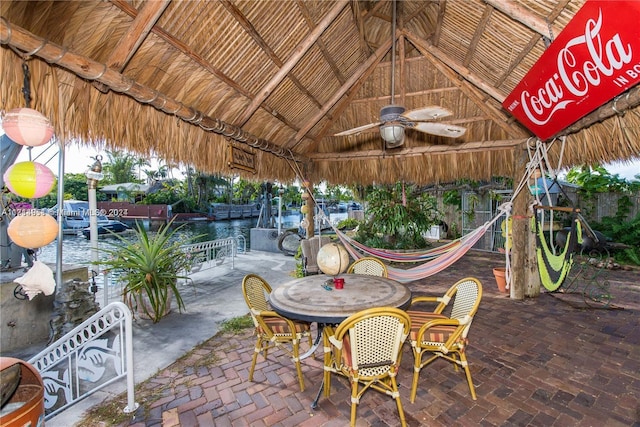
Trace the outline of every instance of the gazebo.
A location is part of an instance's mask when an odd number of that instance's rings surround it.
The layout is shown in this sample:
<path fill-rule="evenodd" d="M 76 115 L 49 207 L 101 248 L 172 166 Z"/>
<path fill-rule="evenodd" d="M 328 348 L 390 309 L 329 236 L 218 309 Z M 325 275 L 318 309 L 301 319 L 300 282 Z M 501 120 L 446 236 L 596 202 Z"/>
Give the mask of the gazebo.
<path fill-rule="evenodd" d="M 575 0 L 523 0 L 235 1 L 103 0 L 30 2 L 7 0 L 0 3 L 0 61 L 2 110 L 25 107 L 25 79 L 29 74 L 31 106 L 51 120 L 59 148 L 76 143 L 153 155 L 209 173 L 238 174 L 250 179 L 291 182 L 297 178 L 307 183 L 358 184 L 405 182 L 430 184 L 468 178 L 477 180 L 506 175 L 518 182 L 528 169 L 528 150 L 534 143 L 553 144 L 547 155 L 549 164 L 565 166 L 640 159 L 640 91 L 637 86 L 640 63 L 637 23 L 640 8 L 635 1 L 617 1 L 615 14 L 606 2 Z M 515 239 L 513 250 L 514 266 L 512 299 L 537 294 L 529 285 L 526 238 Z M 588 91 L 569 99 L 568 82 L 576 86 L 612 86 L 608 96 L 598 98 Z M 514 203 L 514 215 L 526 215 L 528 201 L 525 195 Z M 575 17 L 590 24 L 567 41 L 564 30 L 576 32 Z M 568 72 L 546 76 L 539 70 L 541 62 Z M 571 103 L 584 107 L 582 114 L 564 116 Z M 514 222 L 514 236 L 525 236 L 526 224 Z M 546 110 L 556 114 L 541 120 Z"/>

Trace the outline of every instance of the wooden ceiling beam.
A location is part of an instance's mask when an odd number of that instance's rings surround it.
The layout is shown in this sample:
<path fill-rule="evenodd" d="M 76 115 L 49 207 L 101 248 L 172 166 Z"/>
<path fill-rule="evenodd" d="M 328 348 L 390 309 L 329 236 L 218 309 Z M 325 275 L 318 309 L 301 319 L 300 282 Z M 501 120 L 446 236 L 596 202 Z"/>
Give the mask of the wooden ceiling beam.
<path fill-rule="evenodd" d="M 71 72 L 80 78 L 91 82 L 96 81 L 106 85 L 113 91 L 129 96 L 141 104 L 150 105 L 162 112 L 179 118 L 188 123 L 198 127 L 207 132 L 214 132 L 267 153 L 273 154 L 277 157 L 299 161 L 303 160 L 302 156 L 295 156 L 278 145 L 272 142 L 255 136 L 240 128 L 216 118 L 210 117 L 193 107 L 187 106 L 180 102 L 125 76 L 121 73 L 108 67 L 105 63 L 100 63 L 35 35 L 20 27 L 9 23 L 4 17 L 0 17 L 0 44 L 11 46 L 23 52 L 34 52 L 30 55 L 41 58 L 50 64 L 54 64 Z"/>
<path fill-rule="evenodd" d="M 484 0 L 487 4 L 529 28 L 539 34 L 552 40 L 554 36 L 559 34 L 562 29 L 552 25 L 548 22 L 534 15 L 526 9 L 514 2 L 501 0 Z"/>
<path fill-rule="evenodd" d="M 132 23 L 109 56 L 106 63 L 109 68 L 122 72 L 132 57 L 139 48 L 157 21 L 162 15 L 169 4 L 171 0 L 150 0 L 144 4 L 141 10 L 134 18 Z M 108 91 L 107 87 L 95 81 L 94 86 L 99 90 L 104 93 Z"/>
<path fill-rule="evenodd" d="M 390 40 L 375 51 L 356 71 L 339 90 L 334 93 L 330 99 L 300 131 L 296 134 L 294 138 L 287 142 L 283 147 L 288 148 L 295 147 L 306 135 L 340 100 L 345 94 L 353 88 L 357 81 L 361 81 L 362 76 L 373 70 L 389 50 L 392 45 Z M 312 150 L 317 147 L 317 141 L 314 140 Z M 344 102 L 348 102 L 347 98 Z"/>
<path fill-rule="evenodd" d="M 441 0 L 439 4 L 437 17 L 437 21 L 435 27 L 435 31 L 431 38 L 432 43 L 434 46 L 438 46 L 440 40 L 446 8 L 447 0 Z"/>
<path fill-rule="evenodd" d="M 540 34 L 534 34 L 527 44 L 519 53 L 503 73 L 496 81 L 495 87 L 499 87 L 513 71 L 524 59 L 540 40 Z M 570 0 L 563 0 L 558 2 L 558 3 L 549 15 L 549 20 L 553 21 L 559 16 L 566 6 L 566 5 Z"/>
<path fill-rule="evenodd" d="M 316 44 L 320 51 L 332 70 L 336 78 L 342 86 L 346 80 L 346 78 L 339 68 L 329 52 L 325 44 L 322 40 L 322 38 L 317 38 Z M 309 28 L 314 28 L 315 24 L 307 8 L 302 0 L 295 0 L 298 7 Z"/>
<path fill-rule="evenodd" d="M 449 92 L 457 91 L 461 90 L 458 87 L 453 86 L 447 87 L 427 89 L 424 90 L 407 92 L 405 95 L 406 98 L 410 98 L 415 96 L 419 96 Z M 379 96 L 355 99 L 350 101 L 350 104 L 363 104 L 385 100 L 386 103 L 390 103 L 390 95 L 383 95 Z"/>
<path fill-rule="evenodd" d="M 127 64 L 138 49 L 172 0 L 149 0 L 143 4 L 139 12 L 134 18 L 132 23 L 108 58 L 106 62 L 109 67 L 118 71 L 123 71 Z"/>
<path fill-rule="evenodd" d="M 468 49 L 467 48 L 467 53 L 463 61 L 463 66 L 468 67 L 472 60 L 478 44 L 480 40 L 486 29 L 488 22 L 491 17 L 493 9 L 490 5 L 486 5 L 481 18 L 475 32 Z"/>
<path fill-rule="evenodd" d="M 251 117 L 282 81 L 288 76 L 309 97 L 321 108 L 321 105 L 302 85 L 299 81 L 289 74 L 307 52 L 314 44 L 330 24 L 334 21 L 344 8 L 348 4 L 349 0 L 340 0 L 329 12 L 302 42 L 298 44 L 289 58 L 284 64 L 280 63 L 280 68 L 268 83 L 264 85 L 260 92 L 251 102 L 244 111 L 237 122 L 238 126 L 243 126 Z M 223 0 L 223 4 L 235 9 L 227 0 Z M 264 42 L 261 46 L 265 45 L 264 50 L 271 52 L 270 48 Z M 245 18 L 237 14 L 235 14 L 236 19 Z M 272 60 L 277 59 L 273 53 Z M 254 35 L 259 38 L 259 35 Z"/>
<path fill-rule="evenodd" d="M 457 145 L 431 145 L 419 147 L 405 148 L 397 150 L 370 150 L 347 152 L 320 152 L 307 155 L 311 160 L 346 161 L 357 159 L 364 159 L 398 157 L 404 158 L 414 156 L 418 156 L 427 154 L 431 155 L 496 151 L 512 149 L 525 142 L 527 139 L 508 139 L 510 140 L 490 141 L 482 141 L 465 143 Z"/>
<path fill-rule="evenodd" d="M 231 88 L 247 98 L 251 99 L 254 96 L 233 80 L 227 76 L 221 71 L 213 66 L 201 56 L 180 40 L 177 39 L 160 27 L 154 25 L 152 32 L 176 49 L 184 53 L 184 54 Z M 132 17 L 137 16 L 138 11 L 125 0 L 109 0 L 116 6 L 125 13 Z"/>
<path fill-rule="evenodd" d="M 470 71 L 456 63 L 427 42 L 412 34 L 407 32 L 407 37 L 426 58 L 433 63 L 436 68 L 446 76 L 473 102 L 488 116 L 509 135 L 513 137 L 518 137 L 523 136 L 522 131 L 513 125 L 507 123 L 510 117 L 487 104 L 483 98 L 484 92 L 483 87 L 489 86 L 484 83 L 479 87 L 473 85 L 473 81 L 482 81 L 473 75 Z M 495 88 L 488 88 L 493 93 L 504 99 L 504 95 L 499 94 Z"/>

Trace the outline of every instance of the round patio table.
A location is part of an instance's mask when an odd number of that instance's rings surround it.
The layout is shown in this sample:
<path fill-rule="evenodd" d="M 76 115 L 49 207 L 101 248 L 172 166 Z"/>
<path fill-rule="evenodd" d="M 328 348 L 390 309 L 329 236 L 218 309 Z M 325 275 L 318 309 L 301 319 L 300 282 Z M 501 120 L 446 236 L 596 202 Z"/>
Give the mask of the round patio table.
<path fill-rule="evenodd" d="M 392 279 L 376 276 L 356 274 L 342 274 L 337 276 L 344 279 L 344 289 L 335 289 L 332 276 L 322 275 L 305 276 L 283 284 L 271 291 L 270 298 L 270 304 L 273 310 L 282 315 L 292 319 L 310 322 L 317 322 L 318 328 L 318 334 L 310 350 L 300 356 L 301 360 L 311 355 L 319 345 L 321 337 L 325 328 L 332 329 L 330 325 L 338 324 L 351 315 L 365 309 L 376 307 L 393 307 L 405 309 L 411 304 L 411 291 L 404 285 Z M 315 410 L 324 386 L 324 379 L 311 406 Z"/>
<path fill-rule="evenodd" d="M 404 285 L 392 279 L 375 276 L 355 274 L 342 274 L 337 277 L 344 278 L 344 289 L 335 289 L 332 276 L 322 275 L 313 275 L 296 279 L 278 286 L 271 292 L 270 303 L 274 311 L 288 318 L 322 324 L 336 324 L 341 322 L 351 315 L 368 308 L 387 306 L 405 309 L 411 304 L 411 291 Z"/>

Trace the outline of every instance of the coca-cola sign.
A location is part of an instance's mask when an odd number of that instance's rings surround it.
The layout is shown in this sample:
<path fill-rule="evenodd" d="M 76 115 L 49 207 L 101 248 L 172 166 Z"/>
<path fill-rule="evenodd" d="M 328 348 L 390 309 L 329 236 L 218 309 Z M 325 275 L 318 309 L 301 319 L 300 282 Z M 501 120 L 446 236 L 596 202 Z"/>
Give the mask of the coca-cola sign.
<path fill-rule="evenodd" d="M 589 0 L 584 5 L 543 54 L 537 62 L 504 101 L 502 105 L 538 137 L 543 140 L 548 139 L 576 121 L 640 81 L 640 0 L 620 1 Z"/>

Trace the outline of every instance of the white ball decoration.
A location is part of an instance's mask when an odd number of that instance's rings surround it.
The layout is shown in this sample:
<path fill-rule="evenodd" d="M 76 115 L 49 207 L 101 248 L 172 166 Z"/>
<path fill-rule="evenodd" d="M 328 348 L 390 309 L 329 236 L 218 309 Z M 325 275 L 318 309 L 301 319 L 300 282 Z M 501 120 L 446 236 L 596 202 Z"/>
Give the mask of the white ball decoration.
<path fill-rule="evenodd" d="M 350 257 L 343 245 L 335 243 L 329 243 L 321 247 L 317 255 L 317 263 L 321 271 L 325 274 L 335 276 L 344 272 L 348 268 Z"/>

